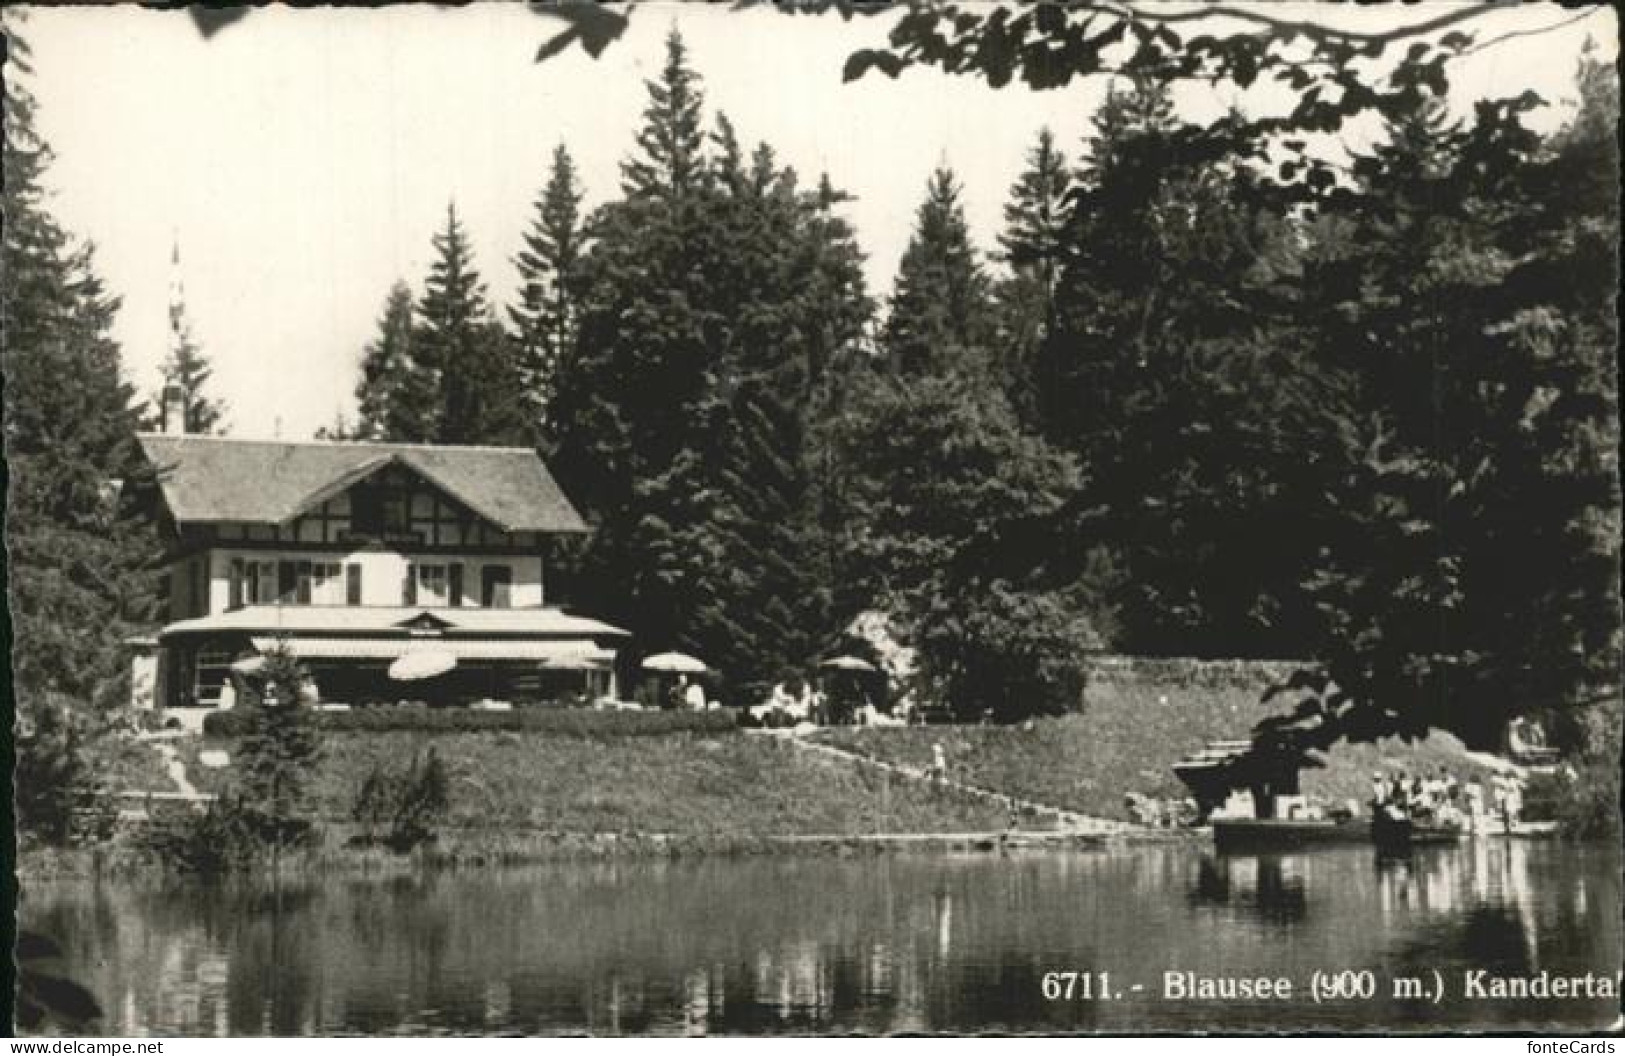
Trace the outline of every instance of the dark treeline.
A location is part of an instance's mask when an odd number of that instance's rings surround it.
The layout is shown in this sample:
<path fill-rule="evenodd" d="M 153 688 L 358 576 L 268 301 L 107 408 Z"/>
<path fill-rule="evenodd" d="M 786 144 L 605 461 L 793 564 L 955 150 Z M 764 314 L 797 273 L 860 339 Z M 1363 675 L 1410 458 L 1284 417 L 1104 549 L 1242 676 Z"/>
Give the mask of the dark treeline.
<path fill-rule="evenodd" d="M 1316 659 L 1324 676 L 1295 686 L 1350 733 L 1419 732 L 1438 724 L 1488 742 L 1510 714 L 1574 704 L 1611 691 L 1618 659 L 1613 274 L 1616 82 L 1589 57 L 1578 71 L 1579 112 L 1545 138 L 1527 129 L 1528 96 L 1451 118 L 1432 68 L 1391 73 L 1377 144 L 1336 165 L 1307 162 L 1301 141 L 1280 149 L 1261 123 L 1186 124 L 1153 77 L 1121 78 L 1072 146 L 1046 129 L 1027 157 L 993 253 L 971 243 L 953 172 L 933 174 L 884 310 L 864 290 L 860 251 L 829 176 L 807 185 L 764 144 L 746 148 L 724 115 L 707 113 L 700 76 L 674 32 L 614 198 L 590 210 L 566 147 L 558 147 L 518 260 L 522 285 L 505 330 L 496 325 L 453 216 L 416 312 L 404 287 L 392 293 L 360 387 L 362 435 L 418 440 L 536 443 L 598 531 L 563 560 L 576 604 L 634 629 L 640 647 L 689 649 L 714 662 L 745 695 L 832 647 L 857 612 L 881 610 L 921 652 L 928 692 L 963 713 L 1016 718 L 1075 706 L 1086 651 Z"/>
<path fill-rule="evenodd" d="M 920 654 L 924 693 L 965 714 L 1014 719 L 1076 707 L 1088 651 L 1302 659 L 1312 665 L 1285 701 L 1324 721 L 1322 738 L 1448 728 L 1488 743 L 1512 713 L 1547 712 L 1570 744 L 1602 746 L 1600 699 L 1617 697 L 1619 514 L 1614 314 L 1618 101 L 1613 71 L 1587 58 L 1578 70 L 1579 111 L 1551 135 L 1528 130 L 1534 98 L 1480 103 L 1468 117 L 1449 114 L 1438 65 L 1401 61 L 1380 98 L 1384 134 L 1334 165 L 1264 122 L 1185 123 L 1154 77 L 1121 77 L 1103 107 L 1033 144 L 994 247 L 972 244 L 952 171 L 930 177 L 889 299 L 868 290 L 837 174 L 806 179 L 706 107 L 701 79 L 675 33 L 612 196 L 582 185 L 566 146 L 558 147 L 524 228 L 519 290 L 507 306 L 494 302 L 455 210 L 449 210 L 422 286 L 388 290 L 358 381 L 359 417 L 336 434 L 399 441 L 536 445 L 597 531 L 553 556 L 574 605 L 635 631 L 635 648 L 692 650 L 722 671 L 733 703 L 837 647 L 855 615 L 879 610 Z M 18 78 L 7 76 L 4 307 L 10 570 L 17 697 L 29 737 L 60 713 L 103 714 L 120 700 L 120 639 L 148 619 L 150 538 L 104 485 L 138 473 L 130 440 L 142 414 L 106 330 L 116 303 L 96 280 L 89 255 L 52 221 L 38 186 L 46 155 Z"/>
<path fill-rule="evenodd" d="M 143 473 L 134 437 L 143 422 L 144 406 L 121 375 L 120 352 L 109 331 L 119 302 L 98 277 L 91 247 L 78 242 L 50 214 L 44 181 L 52 155 L 35 130 L 35 102 L 26 87 L 29 53 L 8 24 L 4 109 L 3 280 L 0 284 L 0 324 L 3 340 L 6 488 L 5 532 L 10 641 L 10 683 L 15 709 L 15 808 L 20 827 L 52 840 L 65 837 L 70 816 L 61 790 L 92 785 L 97 775 L 88 747 L 106 734 L 109 720 L 128 704 L 126 636 L 148 629 L 158 609 L 155 532 L 135 511 L 121 485 Z"/>

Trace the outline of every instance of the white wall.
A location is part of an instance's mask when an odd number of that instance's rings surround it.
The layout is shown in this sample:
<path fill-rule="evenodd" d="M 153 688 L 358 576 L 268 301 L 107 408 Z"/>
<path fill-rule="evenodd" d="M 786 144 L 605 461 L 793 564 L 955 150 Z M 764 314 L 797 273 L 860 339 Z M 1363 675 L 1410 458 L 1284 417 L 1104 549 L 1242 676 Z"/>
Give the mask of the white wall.
<path fill-rule="evenodd" d="M 283 560 L 362 565 L 362 604 L 366 606 L 401 606 L 402 586 L 410 556 L 379 550 L 347 551 L 214 549 L 205 556 L 184 559 L 171 566 L 172 619 L 206 614 L 192 611 L 189 604 L 191 576 L 201 570 L 203 560 L 208 562 L 207 614 L 227 611 L 230 601 L 230 569 L 233 559 L 274 563 Z M 421 564 L 463 564 L 463 607 L 479 607 L 482 568 L 488 564 L 511 568 L 510 607 L 538 607 L 544 603 L 543 561 L 540 555 L 474 553 L 457 555 L 419 555 L 414 558 Z M 330 604 L 345 605 L 345 585 L 341 574 Z M 429 603 L 420 596 L 420 602 L 427 608 Z"/>

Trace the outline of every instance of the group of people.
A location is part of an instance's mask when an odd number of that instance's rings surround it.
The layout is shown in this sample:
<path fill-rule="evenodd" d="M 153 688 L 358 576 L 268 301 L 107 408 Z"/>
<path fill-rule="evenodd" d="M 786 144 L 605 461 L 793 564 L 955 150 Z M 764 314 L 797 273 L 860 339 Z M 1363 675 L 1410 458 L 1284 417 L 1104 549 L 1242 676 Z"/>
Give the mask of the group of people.
<path fill-rule="evenodd" d="M 708 700 L 704 687 L 698 679 L 692 679 L 686 674 L 682 674 L 671 687 L 668 696 L 668 707 L 675 710 L 706 711 L 720 706 L 720 702 Z"/>
<path fill-rule="evenodd" d="M 1522 785 L 1517 777 L 1502 773 L 1493 774 L 1487 796 L 1484 784 L 1476 778 L 1463 782 L 1445 768 L 1440 766 L 1432 776 L 1412 775 L 1403 771 L 1393 774 L 1373 773 L 1372 807 L 1391 816 L 1429 824 L 1464 827 L 1481 825 L 1486 817 L 1500 820 L 1509 831 L 1522 810 Z"/>
<path fill-rule="evenodd" d="M 819 725 L 903 725 L 905 720 L 884 713 L 875 703 L 864 686 L 855 678 L 837 678 L 828 683 L 798 675 L 787 675 L 773 686 L 766 701 L 748 709 L 753 719 L 765 725 L 797 725 L 808 723 Z"/>

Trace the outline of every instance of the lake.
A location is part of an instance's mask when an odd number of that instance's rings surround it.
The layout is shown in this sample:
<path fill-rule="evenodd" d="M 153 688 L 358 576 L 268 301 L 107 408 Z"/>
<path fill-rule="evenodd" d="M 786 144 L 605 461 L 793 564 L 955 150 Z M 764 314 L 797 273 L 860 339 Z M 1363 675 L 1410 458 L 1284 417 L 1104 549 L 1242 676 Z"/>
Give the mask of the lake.
<path fill-rule="evenodd" d="M 1219 857 L 1201 842 L 1089 851 L 1000 854 L 723 858 L 548 865 L 384 877 L 338 876 L 212 886 L 161 880 L 49 880 L 26 885 L 22 922 L 57 938 L 106 1011 L 109 1035 L 482 1034 L 692 1034 L 1345 1029 L 1584 1029 L 1616 1019 L 1617 999 L 1468 996 L 1467 970 L 1523 980 L 1577 976 L 1616 981 L 1621 962 L 1619 849 L 1525 841 L 1484 840 L 1386 861 L 1365 847 L 1276 856 Z M 1222 983 L 1234 997 L 1188 996 Z"/>

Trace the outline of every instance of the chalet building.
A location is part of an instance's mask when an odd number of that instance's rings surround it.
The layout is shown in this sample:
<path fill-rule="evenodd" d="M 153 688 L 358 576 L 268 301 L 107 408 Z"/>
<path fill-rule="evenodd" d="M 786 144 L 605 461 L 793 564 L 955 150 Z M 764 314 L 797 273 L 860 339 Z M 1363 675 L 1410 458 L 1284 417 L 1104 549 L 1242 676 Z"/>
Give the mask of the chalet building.
<path fill-rule="evenodd" d="M 588 530 L 536 454 L 529 449 L 338 442 L 253 441 L 191 435 L 147 434 L 139 439 L 156 475 L 159 518 L 167 546 L 168 621 L 154 638 L 137 642 L 133 687 L 138 706 L 159 707 L 190 725 L 234 697 L 237 673 L 253 669 L 255 658 L 283 641 L 311 672 L 322 703 L 360 705 L 433 697 L 436 704 L 496 700 L 519 706 L 566 702 L 615 692 L 614 666 L 625 631 L 549 606 L 544 556 L 549 538 Z M 430 665 L 450 668 L 429 681 L 402 682 L 400 661 L 409 654 L 434 654 Z"/>

